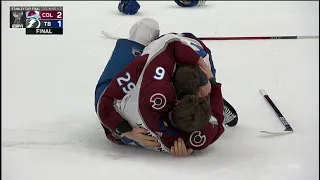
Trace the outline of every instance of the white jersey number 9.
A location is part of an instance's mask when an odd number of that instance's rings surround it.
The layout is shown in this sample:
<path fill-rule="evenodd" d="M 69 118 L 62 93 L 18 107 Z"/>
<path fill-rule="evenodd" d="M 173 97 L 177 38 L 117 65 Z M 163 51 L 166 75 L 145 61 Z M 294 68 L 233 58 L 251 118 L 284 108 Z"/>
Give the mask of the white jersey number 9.
<path fill-rule="evenodd" d="M 158 80 L 162 80 L 165 74 L 165 71 L 163 67 L 158 67 L 157 69 L 156 67 L 154 78 Z"/>

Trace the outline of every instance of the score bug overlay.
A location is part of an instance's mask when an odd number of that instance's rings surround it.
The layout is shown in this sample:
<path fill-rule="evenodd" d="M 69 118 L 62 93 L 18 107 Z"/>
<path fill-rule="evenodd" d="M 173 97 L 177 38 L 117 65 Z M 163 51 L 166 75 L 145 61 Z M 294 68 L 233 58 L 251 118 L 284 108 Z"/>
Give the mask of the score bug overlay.
<path fill-rule="evenodd" d="M 26 35 L 53 35 L 58 34 L 63 35 L 63 8 L 64 7 L 60 6 L 32 7 L 20 6 L 18 7 L 10 7 L 10 28 L 26 28 Z"/>

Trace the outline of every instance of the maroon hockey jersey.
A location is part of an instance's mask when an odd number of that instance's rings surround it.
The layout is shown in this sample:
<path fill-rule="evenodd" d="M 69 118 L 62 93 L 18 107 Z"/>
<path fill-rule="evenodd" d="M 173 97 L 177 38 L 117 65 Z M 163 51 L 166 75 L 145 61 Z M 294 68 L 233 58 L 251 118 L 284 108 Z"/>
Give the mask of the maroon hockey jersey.
<path fill-rule="evenodd" d="M 115 133 L 115 130 L 118 124 L 126 120 L 134 127 L 143 127 L 147 129 L 149 134 L 159 139 L 161 146 L 155 150 L 170 152 L 170 148 L 175 140 L 180 137 L 185 141 L 188 148 L 192 148 L 196 150 L 202 149 L 213 143 L 220 136 L 224 130 L 222 125 L 223 117 L 223 108 L 221 90 L 221 84 L 213 85 L 211 96 L 211 104 L 213 115 L 219 123 L 214 124 L 210 123 L 201 131 L 190 133 L 181 132 L 172 127 L 167 115 L 176 103 L 176 96 L 172 82 L 172 78 L 176 64 L 196 66 L 200 56 L 194 50 L 185 38 L 179 35 L 170 34 L 162 37 L 156 40 L 146 47 L 141 57 L 139 57 L 131 64 L 115 77 L 105 91 L 98 103 L 98 115 L 102 123 L 111 133 Z M 197 41 L 205 50 L 206 48 L 202 42 Z"/>

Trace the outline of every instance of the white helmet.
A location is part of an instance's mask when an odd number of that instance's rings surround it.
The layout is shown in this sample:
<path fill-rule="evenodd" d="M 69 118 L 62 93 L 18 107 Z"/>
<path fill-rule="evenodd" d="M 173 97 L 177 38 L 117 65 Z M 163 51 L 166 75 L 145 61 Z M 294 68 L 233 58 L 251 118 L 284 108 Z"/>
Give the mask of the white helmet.
<path fill-rule="evenodd" d="M 155 20 L 148 18 L 143 18 L 137 22 L 131 27 L 129 37 L 128 39 L 139 43 L 145 46 L 147 46 L 153 41 L 158 38 L 159 38 L 160 31 L 159 28 L 159 24 Z"/>

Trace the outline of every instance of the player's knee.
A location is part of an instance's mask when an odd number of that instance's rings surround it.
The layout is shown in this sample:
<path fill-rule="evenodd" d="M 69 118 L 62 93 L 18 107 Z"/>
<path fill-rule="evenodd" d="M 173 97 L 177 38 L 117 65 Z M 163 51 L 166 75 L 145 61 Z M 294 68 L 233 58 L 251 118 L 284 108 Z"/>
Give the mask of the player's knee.
<path fill-rule="evenodd" d="M 175 72 L 173 80 L 173 84 L 175 88 L 178 99 L 182 98 L 185 95 L 195 95 L 200 85 L 200 76 L 198 71 L 194 68 L 186 66 L 181 66 L 180 68 L 179 66 Z"/>
<path fill-rule="evenodd" d="M 172 112 L 172 118 L 171 120 L 173 125 L 178 129 L 182 131 L 189 132 L 199 131 L 200 130 L 204 128 L 210 120 L 211 114 L 210 106 L 208 100 L 203 98 L 200 98 L 195 95 L 185 95 L 174 108 Z"/>

